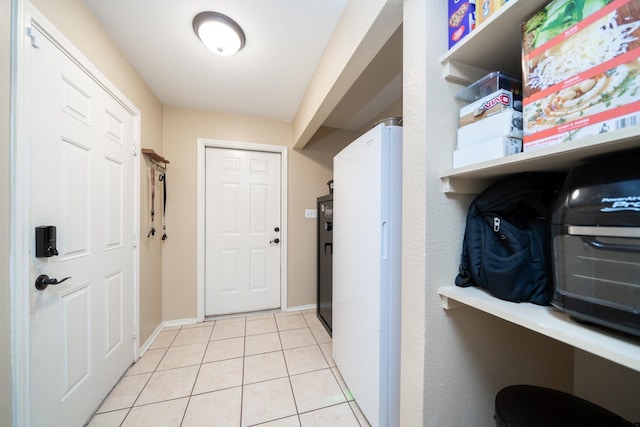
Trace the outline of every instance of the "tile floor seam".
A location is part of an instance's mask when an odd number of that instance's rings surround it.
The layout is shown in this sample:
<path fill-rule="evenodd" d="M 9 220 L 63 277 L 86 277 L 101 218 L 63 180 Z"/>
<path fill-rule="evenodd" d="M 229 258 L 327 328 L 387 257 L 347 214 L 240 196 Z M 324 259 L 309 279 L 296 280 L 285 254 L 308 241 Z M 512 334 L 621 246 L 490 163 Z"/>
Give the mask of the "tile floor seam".
<path fill-rule="evenodd" d="M 245 386 L 244 383 L 246 360 L 246 342 L 247 338 L 246 331 L 246 325 L 247 321 L 245 316 L 244 324 L 245 322 L 245 329 L 243 349 L 242 365 L 241 386 L 240 384 L 241 389 L 240 394 L 241 392 L 240 401 L 240 408 L 239 427 L 242 427 L 243 423 L 243 411 L 245 403 L 244 400 L 244 390 Z"/>
<path fill-rule="evenodd" d="M 349 405 L 349 402 L 344 401 L 346 402 L 342 402 L 330 404 L 305 411 L 298 413 L 298 416 L 305 414 L 311 413 L 316 411 L 324 409 L 338 406 L 346 404 L 347 405 L 351 408 L 351 405 Z M 355 414 L 354 412 L 354 416 L 355 418 Z M 353 412 L 352 408 L 351 411 Z"/>
<path fill-rule="evenodd" d="M 189 405 L 191 401 L 191 396 L 187 396 L 187 400 L 188 399 L 180 422 L 180 425 L 181 427 L 184 422 Z"/>
<path fill-rule="evenodd" d="M 136 397 L 131 404 L 129 408 L 129 412 L 133 408 L 140 397 L 144 389 L 146 388 L 157 369 L 157 367 L 155 368 L 153 372 L 150 373 L 149 377 L 145 383 L 143 387 L 142 386 Z M 123 421 L 123 423 L 125 418 L 126 420 L 126 415 Z M 118 383 L 120 383 L 120 379 Z M 127 417 L 128 415 L 129 413 L 127 413 Z M 160 361 L 158 364 L 159 365 Z"/>
<path fill-rule="evenodd" d="M 352 405 L 348 402 L 346 402 L 350 409 L 352 414 L 353 414 L 356 420 L 360 426 L 360 427 L 364 427 L 355 411 Z M 355 401 L 354 402 L 355 404 Z"/>

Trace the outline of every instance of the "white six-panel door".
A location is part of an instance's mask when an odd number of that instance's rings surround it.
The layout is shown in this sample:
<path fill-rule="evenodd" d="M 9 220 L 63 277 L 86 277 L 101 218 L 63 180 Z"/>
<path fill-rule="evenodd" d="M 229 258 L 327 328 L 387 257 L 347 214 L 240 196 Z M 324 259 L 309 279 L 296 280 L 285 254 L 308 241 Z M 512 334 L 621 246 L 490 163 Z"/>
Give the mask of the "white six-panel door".
<path fill-rule="evenodd" d="M 31 425 L 36 426 L 80 426 L 85 422 L 133 360 L 134 300 L 134 163 L 133 147 L 136 133 L 134 117 L 42 33 L 37 33 L 37 47 L 29 51 L 30 63 L 28 84 L 30 147 L 30 213 L 31 233 L 37 226 L 56 225 L 58 257 L 36 258 L 32 249 L 31 283 L 23 285 L 30 287 L 30 391 Z M 64 283 L 41 290 L 35 289 L 34 282 L 41 273 L 59 279 L 70 276 Z"/>
<path fill-rule="evenodd" d="M 280 262 L 281 252 L 280 237 L 281 217 L 280 213 L 281 199 L 281 155 L 277 153 L 207 147 L 205 152 L 205 315 L 208 316 L 280 308 Z"/>

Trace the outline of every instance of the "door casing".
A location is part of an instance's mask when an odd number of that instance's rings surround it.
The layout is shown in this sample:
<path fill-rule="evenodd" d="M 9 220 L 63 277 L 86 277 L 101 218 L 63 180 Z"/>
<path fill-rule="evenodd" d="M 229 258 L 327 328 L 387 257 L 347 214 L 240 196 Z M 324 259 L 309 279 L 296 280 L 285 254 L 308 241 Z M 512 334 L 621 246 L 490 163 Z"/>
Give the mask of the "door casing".
<path fill-rule="evenodd" d="M 202 138 L 198 138 L 197 171 L 197 318 L 197 322 L 202 322 L 205 317 L 205 239 L 205 199 L 206 195 L 205 188 L 205 148 L 221 148 L 239 150 L 247 150 L 277 153 L 281 154 L 281 215 L 282 219 L 280 236 L 281 256 L 280 267 L 282 272 L 281 277 L 280 290 L 281 310 L 286 312 L 287 306 L 287 245 L 288 237 L 287 208 L 288 204 L 287 179 L 288 152 L 286 146 L 273 145 Z"/>
<path fill-rule="evenodd" d="M 30 321 L 29 317 L 31 276 L 30 268 L 33 234 L 30 228 L 30 177 L 28 103 L 28 50 L 32 48 L 32 41 L 25 33 L 25 28 L 35 25 L 41 30 L 105 90 L 116 99 L 134 116 L 135 136 L 134 150 L 138 160 L 140 153 L 140 112 L 86 57 L 32 5 L 27 0 L 12 0 L 11 62 L 11 135 L 10 139 L 11 151 L 10 217 L 11 229 L 10 270 L 11 318 L 13 327 L 11 331 L 12 395 L 12 426 L 30 426 L 30 346 L 29 341 Z M 139 336 L 139 244 L 134 249 L 134 299 L 133 304 L 134 338 Z M 134 193 L 134 229 L 139 231 L 140 205 L 140 182 L 136 178 L 132 184 Z M 139 339 L 135 339 L 133 361 L 139 358 Z M 140 177 L 140 161 L 134 161 L 134 177 Z M 140 241 L 138 232 L 135 241 Z"/>

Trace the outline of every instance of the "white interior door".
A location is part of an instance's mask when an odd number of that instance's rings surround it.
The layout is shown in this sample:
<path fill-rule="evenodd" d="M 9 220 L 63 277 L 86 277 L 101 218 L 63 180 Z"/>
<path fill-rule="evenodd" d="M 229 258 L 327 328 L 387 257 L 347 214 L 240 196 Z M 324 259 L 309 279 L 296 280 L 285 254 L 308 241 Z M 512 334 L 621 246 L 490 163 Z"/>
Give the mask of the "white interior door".
<path fill-rule="evenodd" d="M 57 228 L 57 257 L 35 257 L 35 243 L 32 249 L 30 308 L 30 414 L 32 426 L 80 426 L 86 421 L 133 360 L 134 302 L 134 161 L 133 148 L 136 130 L 134 116 L 111 96 L 42 33 L 37 33 L 38 47 L 29 50 L 30 66 L 28 83 L 30 146 L 30 222 L 33 235 L 35 227 L 52 225 Z M 34 284 L 37 277 L 44 274 L 56 279 L 71 278 L 61 283 L 38 291 Z"/>
<path fill-rule="evenodd" d="M 280 239 L 281 215 L 280 209 L 281 203 L 281 154 L 275 153 L 207 147 L 205 153 L 205 314 L 208 316 L 279 308 L 281 279 L 280 263 L 281 251 Z"/>

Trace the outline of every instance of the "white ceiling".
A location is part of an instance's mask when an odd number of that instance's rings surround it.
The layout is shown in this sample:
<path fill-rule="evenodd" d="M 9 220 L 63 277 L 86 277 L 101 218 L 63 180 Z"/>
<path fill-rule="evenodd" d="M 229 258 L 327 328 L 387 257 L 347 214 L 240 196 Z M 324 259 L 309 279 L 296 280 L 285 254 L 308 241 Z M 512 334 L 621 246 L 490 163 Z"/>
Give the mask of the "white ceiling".
<path fill-rule="evenodd" d="M 240 114 L 286 121 L 292 121 L 326 45 L 334 31 L 347 0 L 84 0 L 163 105 L 185 108 Z M 244 29 L 247 41 L 243 50 L 231 57 L 218 56 L 207 50 L 194 33 L 192 27 L 192 18 L 201 11 L 215 11 L 230 16 Z"/>

